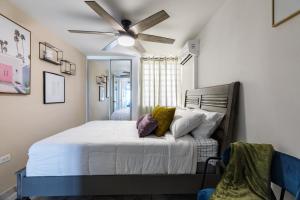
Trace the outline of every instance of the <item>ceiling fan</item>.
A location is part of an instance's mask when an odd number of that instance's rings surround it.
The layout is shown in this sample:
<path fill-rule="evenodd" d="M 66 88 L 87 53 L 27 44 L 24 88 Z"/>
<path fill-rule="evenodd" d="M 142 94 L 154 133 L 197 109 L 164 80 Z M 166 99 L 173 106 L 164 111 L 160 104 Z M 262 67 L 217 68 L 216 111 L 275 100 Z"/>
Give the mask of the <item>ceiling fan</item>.
<path fill-rule="evenodd" d="M 130 20 L 126 19 L 121 20 L 121 24 L 115 19 L 107 12 L 95 1 L 85 1 L 85 3 L 107 22 L 110 24 L 115 31 L 111 32 L 92 31 L 76 30 L 68 30 L 69 32 L 74 33 L 90 34 L 105 35 L 110 35 L 118 38 L 116 38 L 102 49 L 104 51 L 110 50 L 118 45 L 118 44 L 122 46 L 128 47 L 132 46 L 141 53 L 146 52 L 140 41 L 147 41 L 152 42 L 169 44 L 173 44 L 175 40 L 170 38 L 146 34 L 143 34 L 142 32 L 154 26 L 170 17 L 164 10 L 162 10 L 152 15 L 133 25 L 131 25 L 132 23 Z"/>

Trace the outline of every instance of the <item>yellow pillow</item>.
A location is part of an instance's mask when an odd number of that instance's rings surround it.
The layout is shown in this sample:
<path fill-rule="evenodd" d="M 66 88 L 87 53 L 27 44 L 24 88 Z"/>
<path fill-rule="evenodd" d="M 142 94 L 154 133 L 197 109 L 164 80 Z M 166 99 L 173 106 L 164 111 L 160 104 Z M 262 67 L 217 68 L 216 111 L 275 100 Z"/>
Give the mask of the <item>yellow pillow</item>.
<path fill-rule="evenodd" d="M 153 109 L 151 114 L 152 114 L 153 117 L 161 107 L 161 106 L 158 105 L 153 108 L 155 109 Z"/>
<path fill-rule="evenodd" d="M 152 117 L 157 121 L 158 125 L 158 126 L 155 131 L 155 135 L 161 137 L 159 136 L 164 136 L 165 134 L 168 130 L 173 120 L 176 108 L 170 107 L 172 108 L 156 106 L 153 111 L 152 113 Z"/>

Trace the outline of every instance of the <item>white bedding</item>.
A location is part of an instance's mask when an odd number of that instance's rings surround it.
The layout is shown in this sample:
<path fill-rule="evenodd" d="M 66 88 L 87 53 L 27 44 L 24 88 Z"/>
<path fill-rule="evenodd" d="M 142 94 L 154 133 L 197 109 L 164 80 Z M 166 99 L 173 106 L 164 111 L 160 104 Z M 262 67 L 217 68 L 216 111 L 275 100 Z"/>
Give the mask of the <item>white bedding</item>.
<path fill-rule="evenodd" d="M 196 173 L 197 159 L 197 150 L 195 140 L 189 135 L 176 139 L 169 133 L 164 137 L 160 137 L 152 136 L 144 138 L 139 138 L 137 132 L 135 121 L 93 121 L 78 127 L 70 129 L 42 140 L 32 145 L 29 150 L 29 158 L 26 168 L 26 176 L 57 176 L 80 175 L 137 174 L 192 174 Z"/>

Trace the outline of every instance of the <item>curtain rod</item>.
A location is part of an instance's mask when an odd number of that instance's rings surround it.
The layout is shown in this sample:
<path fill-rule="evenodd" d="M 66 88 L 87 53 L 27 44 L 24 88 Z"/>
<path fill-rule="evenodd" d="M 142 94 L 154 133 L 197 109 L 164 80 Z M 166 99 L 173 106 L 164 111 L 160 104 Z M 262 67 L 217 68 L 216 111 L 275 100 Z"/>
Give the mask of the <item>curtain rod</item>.
<path fill-rule="evenodd" d="M 178 57 L 143 57 L 140 59 L 145 60 L 178 60 Z"/>

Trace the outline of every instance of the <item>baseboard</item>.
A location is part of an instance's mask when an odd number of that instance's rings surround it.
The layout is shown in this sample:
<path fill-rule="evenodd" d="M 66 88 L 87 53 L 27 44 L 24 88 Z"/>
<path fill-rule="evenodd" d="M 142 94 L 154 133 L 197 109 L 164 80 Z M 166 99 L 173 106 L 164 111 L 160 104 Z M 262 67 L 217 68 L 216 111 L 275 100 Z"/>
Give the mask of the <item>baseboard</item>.
<path fill-rule="evenodd" d="M 17 195 L 16 194 L 16 186 L 14 186 L 1 193 L 0 194 L 0 200 L 15 200 Z"/>

